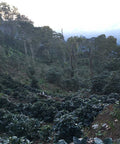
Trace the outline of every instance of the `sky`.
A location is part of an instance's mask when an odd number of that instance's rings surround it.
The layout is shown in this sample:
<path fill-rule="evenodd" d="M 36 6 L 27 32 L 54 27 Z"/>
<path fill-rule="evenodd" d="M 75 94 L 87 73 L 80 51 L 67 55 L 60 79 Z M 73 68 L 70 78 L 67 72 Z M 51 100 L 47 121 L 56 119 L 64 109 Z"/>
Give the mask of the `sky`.
<path fill-rule="evenodd" d="M 19 12 L 22 14 L 26 15 L 30 19 L 33 21 L 35 26 L 49 26 L 54 30 L 60 33 L 62 28 L 64 33 L 70 33 L 75 32 L 73 33 L 82 32 L 101 32 L 113 30 L 120 29 L 120 0 L 0 0 L 0 2 L 6 2 L 10 5 L 17 7 Z"/>

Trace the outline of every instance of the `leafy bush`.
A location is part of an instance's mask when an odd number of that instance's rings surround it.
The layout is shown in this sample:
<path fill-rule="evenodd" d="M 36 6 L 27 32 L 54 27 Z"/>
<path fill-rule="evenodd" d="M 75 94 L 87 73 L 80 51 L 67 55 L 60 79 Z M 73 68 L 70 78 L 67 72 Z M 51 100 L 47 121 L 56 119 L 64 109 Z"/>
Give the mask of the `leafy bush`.
<path fill-rule="evenodd" d="M 3 132 L 5 131 L 5 128 L 4 115 L 7 113 L 9 112 L 3 109 L 0 109 L 0 131 Z"/>
<path fill-rule="evenodd" d="M 61 76 L 61 72 L 59 71 L 55 68 L 51 69 L 47 72 L 46 77 L 46 79 L 49 83 L 58 84 L 60 83 Z"/>
<path fill-rule="evenodd" d="M 61 87 L 67 90 L 72 91 L 77 91 L 78 90 L 80 86 L 79 79 L 78 79 L 74 77 L 75 78 L 69 79 L 64 79 L 61 83 Z"/>
<path fill-rule="evenodd" d="M 31 144 L 31 142 L 27 139 L 23 137 L 18 138 L 17 136 L 11 136 L 13 137 L 5 138 L 0 138 L 0 144 L 2 142 L 4 144 Z"/>
<path fill-rule="evenodd" d="M 62 117 L 61 116 L 69 113 L 69 111 L 63 109 L 63 110 L 57 112 L 56 116 L 55 114 L 55 119 L 58 118 Z"/>
<path fill-rule="evenodd" d="M 35 77 L 32 77 L 31 86 L 31 87 L 39 89 L 37 88 L 39 88 L 38 81 Z"/>
<path fill-rule="evenodd" d="M 35 71 L 34 66 L 29 66 L 27 70 L 27 74 L 29 78 L 32 78 L 35 73 Z"/>
<path fill-rule="evenodd" d="M 36 98 L 37 100 L 36 93 L 38 93 L 41 91 L 38 89 L 37 90 L 38 86 L 38 82 L 33 77 L 32 84 L 33 87 L 28 86 L 20 83 L 12 79 L 9 75 L 1 74 L 0 75 L 0 84 L 1 82 L 0 91 L 2 93 L 8 95 L 14 98 L 15 99 L 19 99 L 17 100 L 22 101 L 24 100 L 28 102 L 28 101 L 31 102 L 35 100 Z"/>
<path fill-rule="evenodd" d="M 53 122 L 54 117 L 56 112 L 56 108 L 52 106 L 49 106 L 47 103 L 43 102 L 38 102 L 34 103 L 31 110 L 32 116 L 39 119 L 40 120 L 44 120 L 46 122 Z"/>
<path fill-rule="evenodd" d="M 31 118 L 28 117 L 24 115 L 20 114 L 13 114 L 8 112 L 0 111 L 2 115 L 0 118 L 0 130 L 3 132 L 5 132 L 9 134 L 10 135 L 15 135 L 19 137 L 25 136 L 26 137 L 29 139 L 33 139 L 40 138 L 40 134 L 39 133 L 41 125 L 41 124 L 38 120 Z"/>
<path fill-rule="evenodd" d="M 93 121 L 95 116 L 96 117 L 97 116 L 99 112 L 103 109 L 103 106 L 99 105 L 100 104 L 94 105 L 89 103 L 84 106 L 80 107 L 72 112 L 72 116 L 73 115 L 76 117 L 78 117 L 79 122 L 82 126 L 86 127 L 84 126 L 90 126 L 90 125 Z"/>
<path fill-rule="evenodd" d="M 116 73 L 112 73 L 109 77 L 108 81 L 103 90 L 104 92 L 104 94 L 116 93 L 120 93 L 120 75 L 119 77 L 120 72 L 119 74 Z"/>
<path fill-rule="evenodd" d="M 15 109 L 17 106 L 9 101 L 7 98 L 1 97 L 0 100 L 0 108 L 3 108 L 11 111 Z"/>
<path fill-rule="evenodd" d="M 40 139 L 43 141 L 48 141 L 52 131 L 52 127 L 49 125 L 43 125 L 42 127 L 41 125 L 40 132 Z"/>
<path fill-rule="evenodd" d="M 103 89 L 105 86 L 107 82 L 106 79 L 107 76 L 106 75 L 102 75 L 100 76 L 99 76 L 92 78 L 91 83 L 92 84 L 91 89 L 91 93 L 102 94 L 103 93 Z"/>
<path fill-rule="evenodd" d="M 80 137 L 82 133 L 81 130 L 81 128 L 78 124 L 78 118 L 74 116 L 69 114 L 64 114 L 66 115 L 62 115 L 60 118 L 56 118 L 55 121 L 54 128 L 55 132 L 55 136 L 54 137 L 55 141 L 58 141 L 60 139 L 64 139 L 68 142 L 71 142 L 73 137 L 73 136 L 77 136 Z"/>
<path fill-rule="evenodd" d="M 113 59 L 112 59 L 105 64 L 105 69 L 107 69 L 109 71 L 115 71 L 120 70 L 120 58 L 115 58 Z"/>
<path fill-rule="evenodd" d="M 120 72 L 110 72 L 112 73 L 107 74 L 109 73 L 105 74 L 102 74 L 96 77 L 92 78 L 91 82 L 92 84 L 91 89 L 91 93 L 102 94 L 118 93 L 120 93 Z"/>

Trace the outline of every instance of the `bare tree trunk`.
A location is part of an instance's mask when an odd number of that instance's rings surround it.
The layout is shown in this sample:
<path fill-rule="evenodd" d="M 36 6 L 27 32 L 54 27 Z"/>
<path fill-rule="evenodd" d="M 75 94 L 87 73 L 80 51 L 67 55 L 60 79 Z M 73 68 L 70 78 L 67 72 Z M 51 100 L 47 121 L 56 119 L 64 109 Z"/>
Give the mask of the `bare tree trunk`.
<path fill-rule="evenodd" d="M 74 75 L 74 71 L 73 60 L 73 55 L 71 53 L 71 60 L 70 58 L 71 68 L 71 79 Z"/>
<path fill-rule="evenodd" d="M 73 48 L 71 51 L 70 64 L 71 62 L 71 71 L 72 69 L 71 74 L 71 78 L 74 77 L 75 64 L 74 60 L 75 62 L 75 56 Z"/>
<path fill-rule="evenodd" d="M 26 41 L 24 39 L 24 45 L 25 55 L 27 55 L 27 50 Z"/>
<path fill-rule="evenodd" d="M 92 56 L 92 50 L 90 46 L 89 49 L 89 62 L 90 74 L 91 79 L 93 76 L 93 69 Z"/>
<path fill-rule="evenodd" d="M 24 40 L 24 47 L 26 59 L 27 64 L 29 65 L 28 54 L 27 49 L 26 40 Z"/>
<path fill-rule="evenodd" d="M 34 64 L 34 52 L 32 46 L 33 45 L 29 42 L 31 54 L 33 62 Z"/>

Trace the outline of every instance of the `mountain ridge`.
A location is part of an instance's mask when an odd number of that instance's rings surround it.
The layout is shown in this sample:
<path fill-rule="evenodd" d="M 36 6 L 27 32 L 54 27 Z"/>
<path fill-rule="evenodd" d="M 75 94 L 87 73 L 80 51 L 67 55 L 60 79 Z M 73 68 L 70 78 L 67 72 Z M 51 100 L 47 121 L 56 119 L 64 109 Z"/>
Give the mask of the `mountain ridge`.
<path fill-rule="evenodd" d="M 114 29 L 116 30 L 112 30 L 99 32 L 95 31 L 97 32 L 93 31 L 89 32 L 85 31 L 78 31 L 80 30 L 76 31 L 68 32 L 64 32 L 64 37 L 66 41 L 69 37 L 70 37 L 73 36 L 71 37 L 78 36 L 82 36 L 87 38 L 96 37 L 100 35 L 104 34 L 108 37 L 109 36 L 115 36 L 113 37 L 117 38 L 117 43 L 120 44 L 120 31 L 119 33 L 120 29 Z"/>

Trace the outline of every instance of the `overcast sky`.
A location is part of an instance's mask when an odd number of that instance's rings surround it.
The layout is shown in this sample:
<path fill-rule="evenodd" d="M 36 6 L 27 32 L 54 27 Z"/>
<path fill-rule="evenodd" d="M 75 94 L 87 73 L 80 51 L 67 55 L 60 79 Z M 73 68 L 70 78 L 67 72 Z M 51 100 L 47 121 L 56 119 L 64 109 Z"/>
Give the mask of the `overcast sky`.
<path fill-rule="evenodd" d="M 120 0 L 0 0 L 0 2 L 6 2 L 11 5 L 13 5 L 18 8 L 19 12 L 27 16 L 33 21 L 35 26 L 44 26 L 48 25 L 49 26 L 54 30 L 60 32 L 63 27 L 63 32 L 75 32 L 82 31 L 86 32 L 97 31 L 105 31 L 117 29 L 120 29 Z"/>

